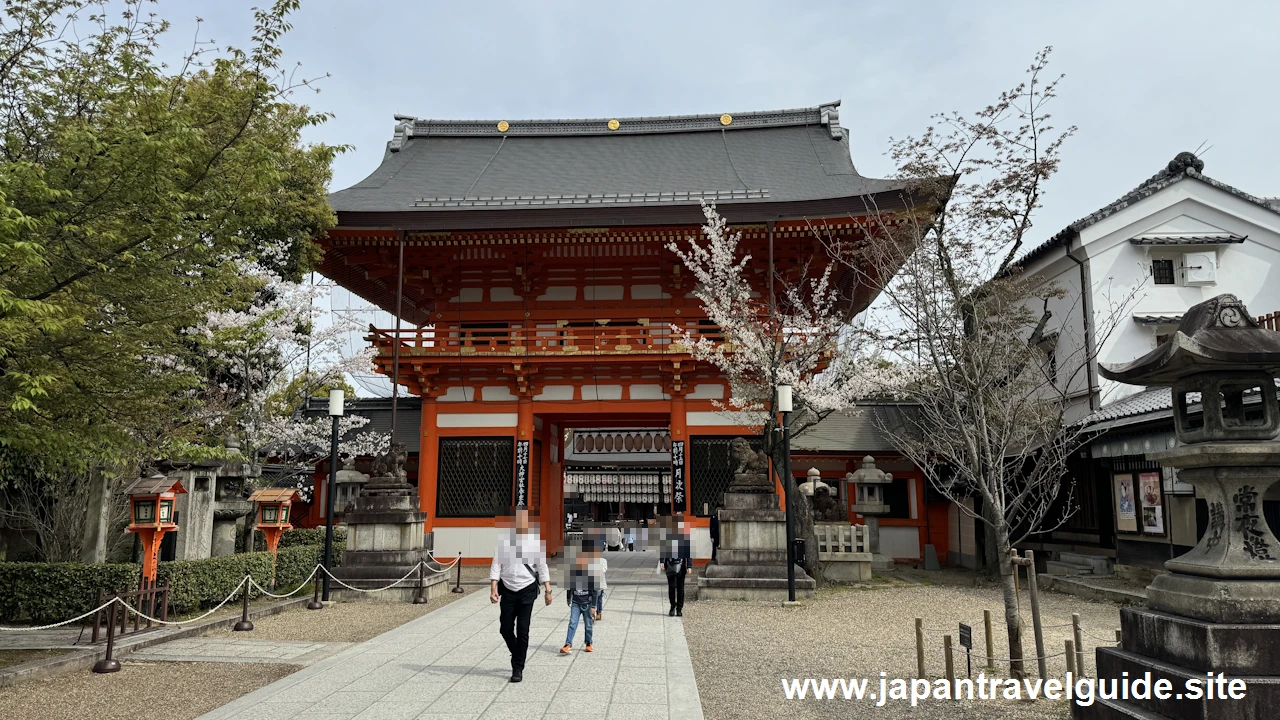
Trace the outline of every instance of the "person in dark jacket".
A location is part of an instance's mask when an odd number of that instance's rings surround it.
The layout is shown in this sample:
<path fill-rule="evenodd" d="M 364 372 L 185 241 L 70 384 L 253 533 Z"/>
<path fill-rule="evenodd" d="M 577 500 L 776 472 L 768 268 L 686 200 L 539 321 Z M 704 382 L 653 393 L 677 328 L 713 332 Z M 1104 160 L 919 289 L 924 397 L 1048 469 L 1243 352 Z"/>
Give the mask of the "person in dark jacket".
<path fill-rule="evenodd" d="M 691 548 L 684 522 L 682 519 L 668 523 L 668 531 L 662 541 L 659 568 L 667 575 L 670 607 L 668 616 L 682 616 L 686 578 L 691 561 Z"/>
<path fill-rule="evenodd" d="M 720 522 L 718 514 L 719 510 L 719 505 L 710 513 L 710 523 L 709 527 L 712 546 L 711 562 L 715 562 L 717 558 L 717 553 L 720 542 Z"/>

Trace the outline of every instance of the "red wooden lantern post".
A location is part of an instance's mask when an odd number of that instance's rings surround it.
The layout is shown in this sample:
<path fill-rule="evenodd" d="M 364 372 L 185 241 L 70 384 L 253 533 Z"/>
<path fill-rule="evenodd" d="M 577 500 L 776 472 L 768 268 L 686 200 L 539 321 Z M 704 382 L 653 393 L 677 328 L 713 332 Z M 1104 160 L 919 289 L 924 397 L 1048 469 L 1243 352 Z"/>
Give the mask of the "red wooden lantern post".
<path fill-rule="evenodd" d="M 136 480 L 125 490 L 130 499 L 131 521 L 125 531 L 139 535 L 143 550 L 143 561 L 142 578 L 144 587 L 154 587 L 156 583 L 159 550 L 164 534 L 179 529 L 174 520 L 174 507 L 176 496 L 187 492 L 180 482 L 163 475 L 157 475 Z"/>
<path fill-rule="evenodd" d="M 272 583 L 274 587 L 275 569 L 275 559 L 280 538 L 284 530 L 292 529 L 290 522 L 290 511 L 292 503 L 301 497 L 295 489 L 268 488 L 257 490 L 248 499 L 256 504 L 256 523 L 255 528 L 263 533 L 268 550 L 273 556 L 273 566 Z"/>

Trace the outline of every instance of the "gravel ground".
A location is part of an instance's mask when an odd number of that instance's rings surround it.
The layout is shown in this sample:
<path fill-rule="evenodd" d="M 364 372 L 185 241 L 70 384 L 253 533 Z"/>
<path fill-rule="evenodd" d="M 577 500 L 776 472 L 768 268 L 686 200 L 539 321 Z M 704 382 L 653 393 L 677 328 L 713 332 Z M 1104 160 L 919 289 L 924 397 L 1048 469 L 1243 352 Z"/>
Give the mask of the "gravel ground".
<path fill-rule="evenodd" d="M 965 657 L 958 645 L 958 622 L 973 626 L 974 652 L 984 653 L 983 609 L 991 609 L 995 626 L 995 656 L 1008 657 L 999 587 L 963 573 L 929 573 L 924 585 L 892 580 L 863 587 L 826 588 L 797 608 L 784 608 L 775 602 L 698 601 L 685 606 L 684 623 L 703 707 L 708 720 L 739 718 L 743 707 L 750 707 L 752 718 L 844 718 L 873 713 L 875 718 L 1068 718 L 1067 701 L 924 702 L 917 709 L 896 700 L 873 710 L 870 701 L 787 701 L 781 690 L 781 678 L 871 678 L 876 686 L 882 671 L 890 678 L 914 678 L 916 666 L 914 617 L 925 618 L 926 668 L 934 679 L 944 674 L 943 634 L 951 633 L 956 644 L 955 667 L 959 677 L 965 673 Z M 1085 637 L 1088 670 L 1093 671 L 1092 649 L 1101 639 L 1112 638 L 1119 623 L 1119 606 L 1045 591 L 1041 598 L 1047 655 L 1061 654 L 1071 633 L 1071 613 L 1080 613 L 1083 628 L 1095 638 Z M 1024 655 L 1035 657 L 1029 598 L 1023 589 Z M 1066 670 L 1063 656 L 1048 659 L 1049 673 L 1060 678 Z M 997 663 L 997 675 L 1007 676 L 1007 663 Z M 986 664 L 975 657 L 974 676 Z M 1027 669 L 1034 674 L 1037 665 L 1032 660 Z"/>
<path fill-rule="evenodd" d="M 288 665 L 209 663 L 150 663 L 128 662 L 126 658 L 119 673 L 99 675 L 86 670 L 51 679 L 27 682 L 0 689 L 0 703 L 5 720 L 134 720 L 140 717 L 155 717 L 167 720 L 189 720 L 292 673 L 300 668 Z"/>
<path fill-rule="evenodd" d="M 369 602 L 350 602 L 334 603 L 322 610 L 311 611 L 301 607 L 254 621 L 254 630 L 248 633 L 234 633 L 230 628 L 206 633 L 208 637 L 234 637 L 258 640 L 285 640 L 323 642 L 362 642 L 431 612 L 480 588 L 464 585 L 465 594 L 448 593 L 425 604 Z"/>

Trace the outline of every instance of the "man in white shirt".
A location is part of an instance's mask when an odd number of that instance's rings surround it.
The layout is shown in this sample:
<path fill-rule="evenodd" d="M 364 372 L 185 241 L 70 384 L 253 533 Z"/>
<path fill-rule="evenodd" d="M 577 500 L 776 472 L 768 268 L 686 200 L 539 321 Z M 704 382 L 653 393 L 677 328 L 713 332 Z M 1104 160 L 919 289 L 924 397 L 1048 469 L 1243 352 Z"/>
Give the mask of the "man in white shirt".
<path fill-rule="evenodd" d="M 500 532 L 490 571 L 491 603 L 500 603 L 500 632 L 511 654 L 512 672 L 510 682 L 521 682 L 527 654 L 531 613 L 538 594 L 539 583 L 544 587 L 545 604 L 550 605 L 552 596 L 545 546 L 536 529 L 530 526 L 528 509 L 520 508 L 515 511 L 514 526 Z"/>

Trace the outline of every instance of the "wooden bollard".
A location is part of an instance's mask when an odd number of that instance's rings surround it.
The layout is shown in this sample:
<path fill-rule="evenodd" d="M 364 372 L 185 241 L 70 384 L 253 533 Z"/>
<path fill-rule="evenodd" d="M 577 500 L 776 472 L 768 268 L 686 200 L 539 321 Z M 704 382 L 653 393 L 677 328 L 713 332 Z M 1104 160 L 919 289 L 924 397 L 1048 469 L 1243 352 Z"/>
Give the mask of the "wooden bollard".
<path fill-rule="evenodd" d="M 917 678 L 925 678 L 925 660 L 924 645 L 923 622 L 922 618 L 915 618 L 915 625 L 917 664 Z"/>
<path fill-rule="evenodd" d="M 946 678 L 948 682 L 954 684 L 955 677 L 953 659 L 952 635 L 944 635 L 945 668 Z"/>
<path fill-rule="evenodd" d="M 986 665 L 988 670 L 995 670 L 994 655 L 994 645 L 991 610 L 984 610 L 985 644 L 987 660 Z"/>
<path fill-rule="evenodd" d="M 1072 613 L 1073 635 L 1076 653 L 1076 669 L 1077 673 L 1082 675 L 1086 673 L 1086 661 L 1080 617 L 1078 613 Z"/>
<path fill-rule="evenodd" d="M 1117 628 L 1115 632 L 1116 642 L 1118 643 L 1122 643 L 1122 629 Z"/>
<path fill-rule="evenodd" d="M 1072 678 L 1077 677 L 1077 659 L 1076 659 L 1074 643 L 1071 639 L 1064 640 L 1066 664 L 1067 672 L 1071 674 Z"/>

